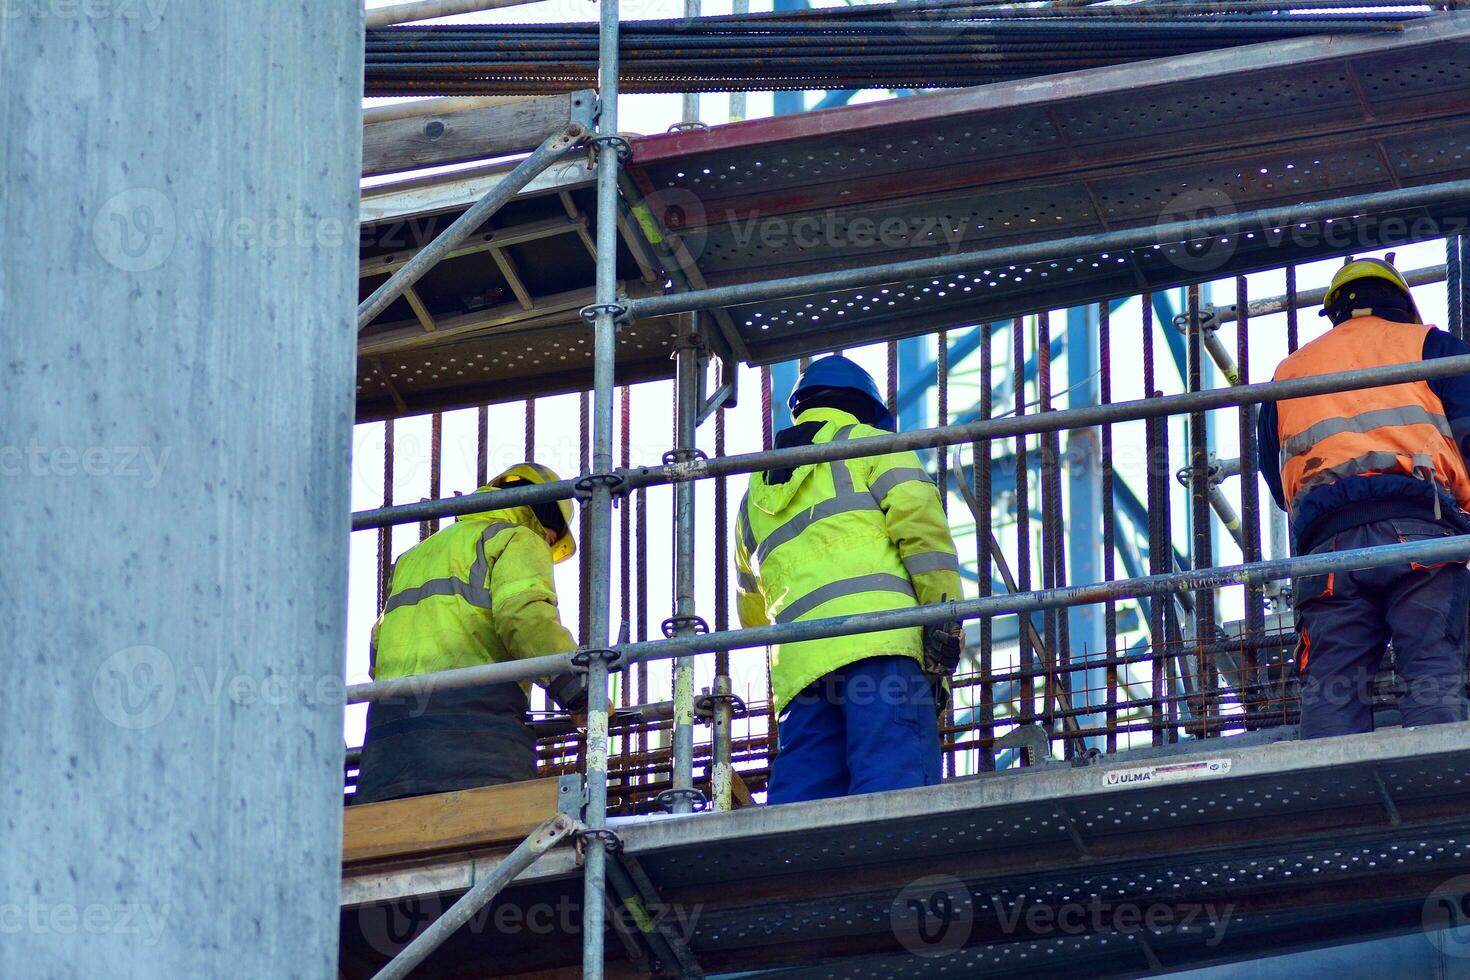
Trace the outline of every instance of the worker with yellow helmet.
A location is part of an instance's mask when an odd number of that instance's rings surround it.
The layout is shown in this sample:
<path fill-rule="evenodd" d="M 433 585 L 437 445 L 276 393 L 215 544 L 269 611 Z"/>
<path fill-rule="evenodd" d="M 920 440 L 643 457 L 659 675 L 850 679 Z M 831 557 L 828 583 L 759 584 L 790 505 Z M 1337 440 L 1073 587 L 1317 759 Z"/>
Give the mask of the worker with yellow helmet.
<path fill-rule="evenodd" d="M 1258 429 L 1261 468 L 1278 505 L 1289 512 L 1295 553 L 1308 555 L 1470 533 L 1470 480 L 1465 461 L 1470 449 L 1470 375 L 1294 398 L 1261 406 Z M 1463 660 L 1470 578 L 1462 562 L 1426 566 L 1406 564 L 1301 578 L 1294 583 L 1302 693 L 1301 732 L 1307 738 L 1373 730 L 1372 684 L 1390 639 L 1406 690 L 1398 704 L 1404 727 L 1456 721 L 1463 717 Z M 1407 282 L 1389 260 L 1363 259 L 1347 263 L 1333 278 L 1322 308 L 1334 329 L 1289 356 L 1275 372 L 1277 381 L 1470 353 L 1470 345 L 1423 322 Z"/>
<path fill-rule="evenodd" d="M 375 678 L 381 680 L 570 651 L 576 643 L 560 621 L 551 566 L 575 554 L 570 500 L 465 514 L 399 557 L 394 568 L 390 595 L 373 631 Z M 374 703 L 369 710 L 356 802 L 363 803 L 529 779 L 535 775 L 535 738 L 525 721 L 530 684 L 506 684 L 439 690 Z M 494 478 L 481 492 L 556 481 L 559 477 L 544 465 L 522 462 Z M 584 711 L 587 691 L 579 679 L 564 675 L 547 685 L 548 694 L 570 712 Z"/>

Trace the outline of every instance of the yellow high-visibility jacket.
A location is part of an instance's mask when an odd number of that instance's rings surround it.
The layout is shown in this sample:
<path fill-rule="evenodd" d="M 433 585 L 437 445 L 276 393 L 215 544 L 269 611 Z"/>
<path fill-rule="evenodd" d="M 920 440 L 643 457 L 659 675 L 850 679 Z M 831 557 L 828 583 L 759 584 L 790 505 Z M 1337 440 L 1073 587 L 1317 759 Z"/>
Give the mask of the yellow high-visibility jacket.
<path fill-rule="evenodd" d="M 787 483 L 767 485 L 764 473 L 755 473 L 737 514 L 736 565 L 739 619 L 747 627 L 914 606 L 962 597 L 957 556 L 938 490 L 912 451 L 797 467 Z M 772 694 L 778 714 L 797 693 L 823 675 L 863 658 L 885 655 L 909 656 L 922 661 L 922 632 L 918 627 L 778 645 L 772 648 L 770 666 Z M 815 408 L 801 413 L 796 423 L 823 422 L 813 443 L 886 434 L 837 409 Z"/>
<path fill-rule="evenodd" d="M 401 556 L 394 567 L 390 597 L 373 631 L 377 680 L 570 651 L 577 645 L 560 621 L 552 571 L 552 555 L 542 527 L 529 506 L 462 516 Z"/>

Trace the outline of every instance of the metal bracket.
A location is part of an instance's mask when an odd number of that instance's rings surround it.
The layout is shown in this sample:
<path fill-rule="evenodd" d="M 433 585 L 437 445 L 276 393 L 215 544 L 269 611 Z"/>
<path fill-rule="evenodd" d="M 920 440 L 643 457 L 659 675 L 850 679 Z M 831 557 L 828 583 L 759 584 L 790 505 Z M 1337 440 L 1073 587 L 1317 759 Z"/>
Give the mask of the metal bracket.
<path fill-rule="evenodd" d="M 728 704 L 732 715 L 743 714 L 747 711 L 747 705 L 739 696 L 732 693 L 728 694 L 716 694 L 707 689 L 694 700 L 694 710 L 697 718 L 706 723 L 711 722 L 715 713 L 717 706 L 721 704 Z"/>
<path fill-rule="evenodd" d="M 571 93 L 569 118 L 570 122 L 579 125 L 588 132 L 594 131 L 601 111 L 600 101 L 595 90 L 578 90 Z"/>
<path fill-rule="evenodd" d="M 618 650 L 611 648 L 583 647 L 572 652 L 569 657 L 571 663 L 575 671 L 579 673 L 584 673 L 588 671 L 593 660 L 598 659 L 605 661 L 610 672 L 619 668 L 622 655 Z"/>
<path fill-rule="evenodd" d="M 732 369 L 722 356 L 719 360 L 719 374 L 720 384 L 701 407 L 697 417 L 697 424 L 703 424 L 713 413 L 722 408 L 733 408 L 738 406 L 738 395 L 739 389 L 738 380 L 739 374 L 738 369 Z"/>
<path fill-rule="evenodd" d="M 1012 748 L 1030 751 L 1033 767 L 1037 768 L 1057 764 L 1051 754 L 1051 738 L 1048 732 L 1039 725 L 1028 724 L 1018 726 L 996 740 L 994 744 L 995 749 Z"/>
<path fill-rule="evenodd" d="M 578 479 L 573 486 L 574 492 L 578 500 L 585 502 L 591 498 L 594 487 L 600 484 L 607 486 L 611 496 L 618 497 L 626 495 L 628 488 L 627 476 L 621 470 L 608 473 L 598 474 L 588 474 Z"/>
<path fill-rule="evenodd" d="M 705 132 L 709 131 L 709 126 L 703 122 L 697 121 L 689 121 L 685 122 L 680 122 L 670 125 L 667 130 L 668 133 Z"/>
<path fill-rule="evenodd" d="M 707 635 L 710 631 L 709 625 L 701 616 L 675 616 L 662 621 L 661 630 L 665 638 L 672 638 L 680 634 L 684 629 L 689 628 L 694 635 Z"/>
<path fill-rule="evenodd" d="M 694 788 L 671 788 L 661 791 L 655 798 L 655 804 L 672 813 L 676 804 L 680 801 L 686 800 L 690 802 L 692 811 L 697 812 L 703 811 L 708 806 L 708 799 L 701 790 Z"/>
<path fill-rule="evenodd" d="M 1085 751 L 1075 756 L 1070 762 L 1072 768 L 1083 768 L 1100 763 L 1104 760 L 1104 753 L 1095 747 L 1088 747 Z"/>
<path fill-rule="evenodd" d="M 558 792 L 557 811 L 580 823 L 583 817 L 587 801 L 586 784 L 583 776 L 579 773 L 561 774 L 558 783 Z"/>

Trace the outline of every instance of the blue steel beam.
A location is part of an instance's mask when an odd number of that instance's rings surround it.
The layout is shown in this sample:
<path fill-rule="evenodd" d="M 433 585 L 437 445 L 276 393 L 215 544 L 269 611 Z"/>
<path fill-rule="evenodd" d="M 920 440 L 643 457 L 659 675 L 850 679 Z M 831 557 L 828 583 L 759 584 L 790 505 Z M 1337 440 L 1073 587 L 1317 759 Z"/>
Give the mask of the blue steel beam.
<path fill-rule="evenodd" d="M 829 92 L 813 106 L 813 110 L 819 110 L 847 105 L 859 90 L 835 90 Z"/>
<path fill-rule="evenodd" d="M 1069 431 L 1065 448 L 1069 492 L 1064 520 L 1068 581 L 1079 583 L 1097 582 L 1103 579 L 1101 458 L 1098 431 L 1092 427 Z M 1065 338 L 1067 350 L 1068 408 L 1098 404 L 1100 396 L 1097 343 L 1097 307 L 1080 307 L 1067 310 Z M 1074 607 L 1068 613 L 1072 645 L 1083 657 L 1108 655 L 1103 608 L 1096 605 Z M 1087 670 L 1080 703 L 1093 706 L 1106 703 L 1106 670 L 1102 668 Z M 1102 723 L 1101 715 L 1086 715 L 1080 720 L 1083 727 L 1094 727 Z M 1103 738 L 1088 739 L 1095 748 L 1106 749 Z"/>

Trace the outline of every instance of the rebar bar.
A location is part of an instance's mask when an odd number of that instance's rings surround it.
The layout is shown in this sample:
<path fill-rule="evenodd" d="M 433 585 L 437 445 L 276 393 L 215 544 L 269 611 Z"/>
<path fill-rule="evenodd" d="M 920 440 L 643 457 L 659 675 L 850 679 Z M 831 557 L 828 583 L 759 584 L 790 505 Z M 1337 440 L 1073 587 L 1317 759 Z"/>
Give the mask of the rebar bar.
<path fill-rule="evenodd" d="M 1101 429 L 1100 468 L 1100 487 L 1102 499 L 1103 580 L 1112 580 L 1115 574 L 1116 542 L 1113 454 L 1114 446 L 1112 424 L 1104 424 Z M 1098 304 L 1098 326 L 1099 404 L 1110 405 L 1112 398 L 1110 303 L 1105 300 Z M 1108 665 L 1106 679 L 1106 730 L 1105 751 L 1111 753 L 1117 750 L 1117 738 L 1119 675 L 1117 665 Z M 1112 651 L 1117 644 L 1117 604 L 1109 600 L 1104 607 L 1104 625 L 1106 649 Z"/>
<path fill-rule="evenodd" d="M 1059 8 L 1008 8 L 976 4 L 926 5 L 903 4 L 630 22 L 621 28 L 621 68 L 626 92 L 684 92 L 686 122 L 698 114 L 693 99 L 699 92 L 962 86 L 1329 32 L 1338 34 L 1392 32 L 1432 11 L 1377 10 L 1357 3 L 1333 10 L 1313 3 L 1283 9 L 1240 2 L 1236 4 L 1098 6 Z M 366 41 L 366 90 L 369 95 L 436 93 L 536 93 L 566 91 L 589 84 L 598 70 L 594 24 L 564 24 L 450 25 L 368 31 Z M 913 43 L 924 45 L 926 56 L 920 69 L 910 56 Z"/>
<path fill-rule="evenodd" d="M 1243 518 L 1243 529 L 1241 543 L 1243 560 L 1247 562 L 1259 561 L 1262 557 L 1257 435 L 1258 411 L 1252 406 L 1241 406 L 1238 417 L 1240 455 L 1238 460 L 1240 476 L 1239 488 Z M 1237 277 L 1236 307 L 1239 312 L 1236 327 L 1236 352 L 1237 384 L 1248 384 L 1250 379 L 1249 325 L 1250 313 L 1248 283 L 1245 276 Z M 1244 593 L 1244 615 L 1246 632 L 1251 635 L 1265 630 L 1264 591 L 1248 587 Z M 1254 650 L 1247 652 L 1245 663 L 1248 678 L 1253 679 L 1258 665 Z"/>
<path fill-rule="evenodd" d="M 1148 419 L 1145 432 L 1147 469 L 1145 494 L 1147 502 L 1149 555 L 1149 572 L 1154 575 L 1163 574 L 1172 547 L 1168 539 L 1168 488 L 1162 477 L 1169 465 L 1166 437 L 1168 428 L 1163 419 Z M 1151 678 L 1152 698 L 1150 708 L 1154 745 L 1161 744 L 1164 702 L 1162 701 L 1166 658 L 1165 603 L 1156 601 L 1150 604 Z M 1141 298 L 1141 319 L 1144 393 L 1146 397 L 1156 397 L 1153 311 L 1152 294 L 1144 293 Z"/>

